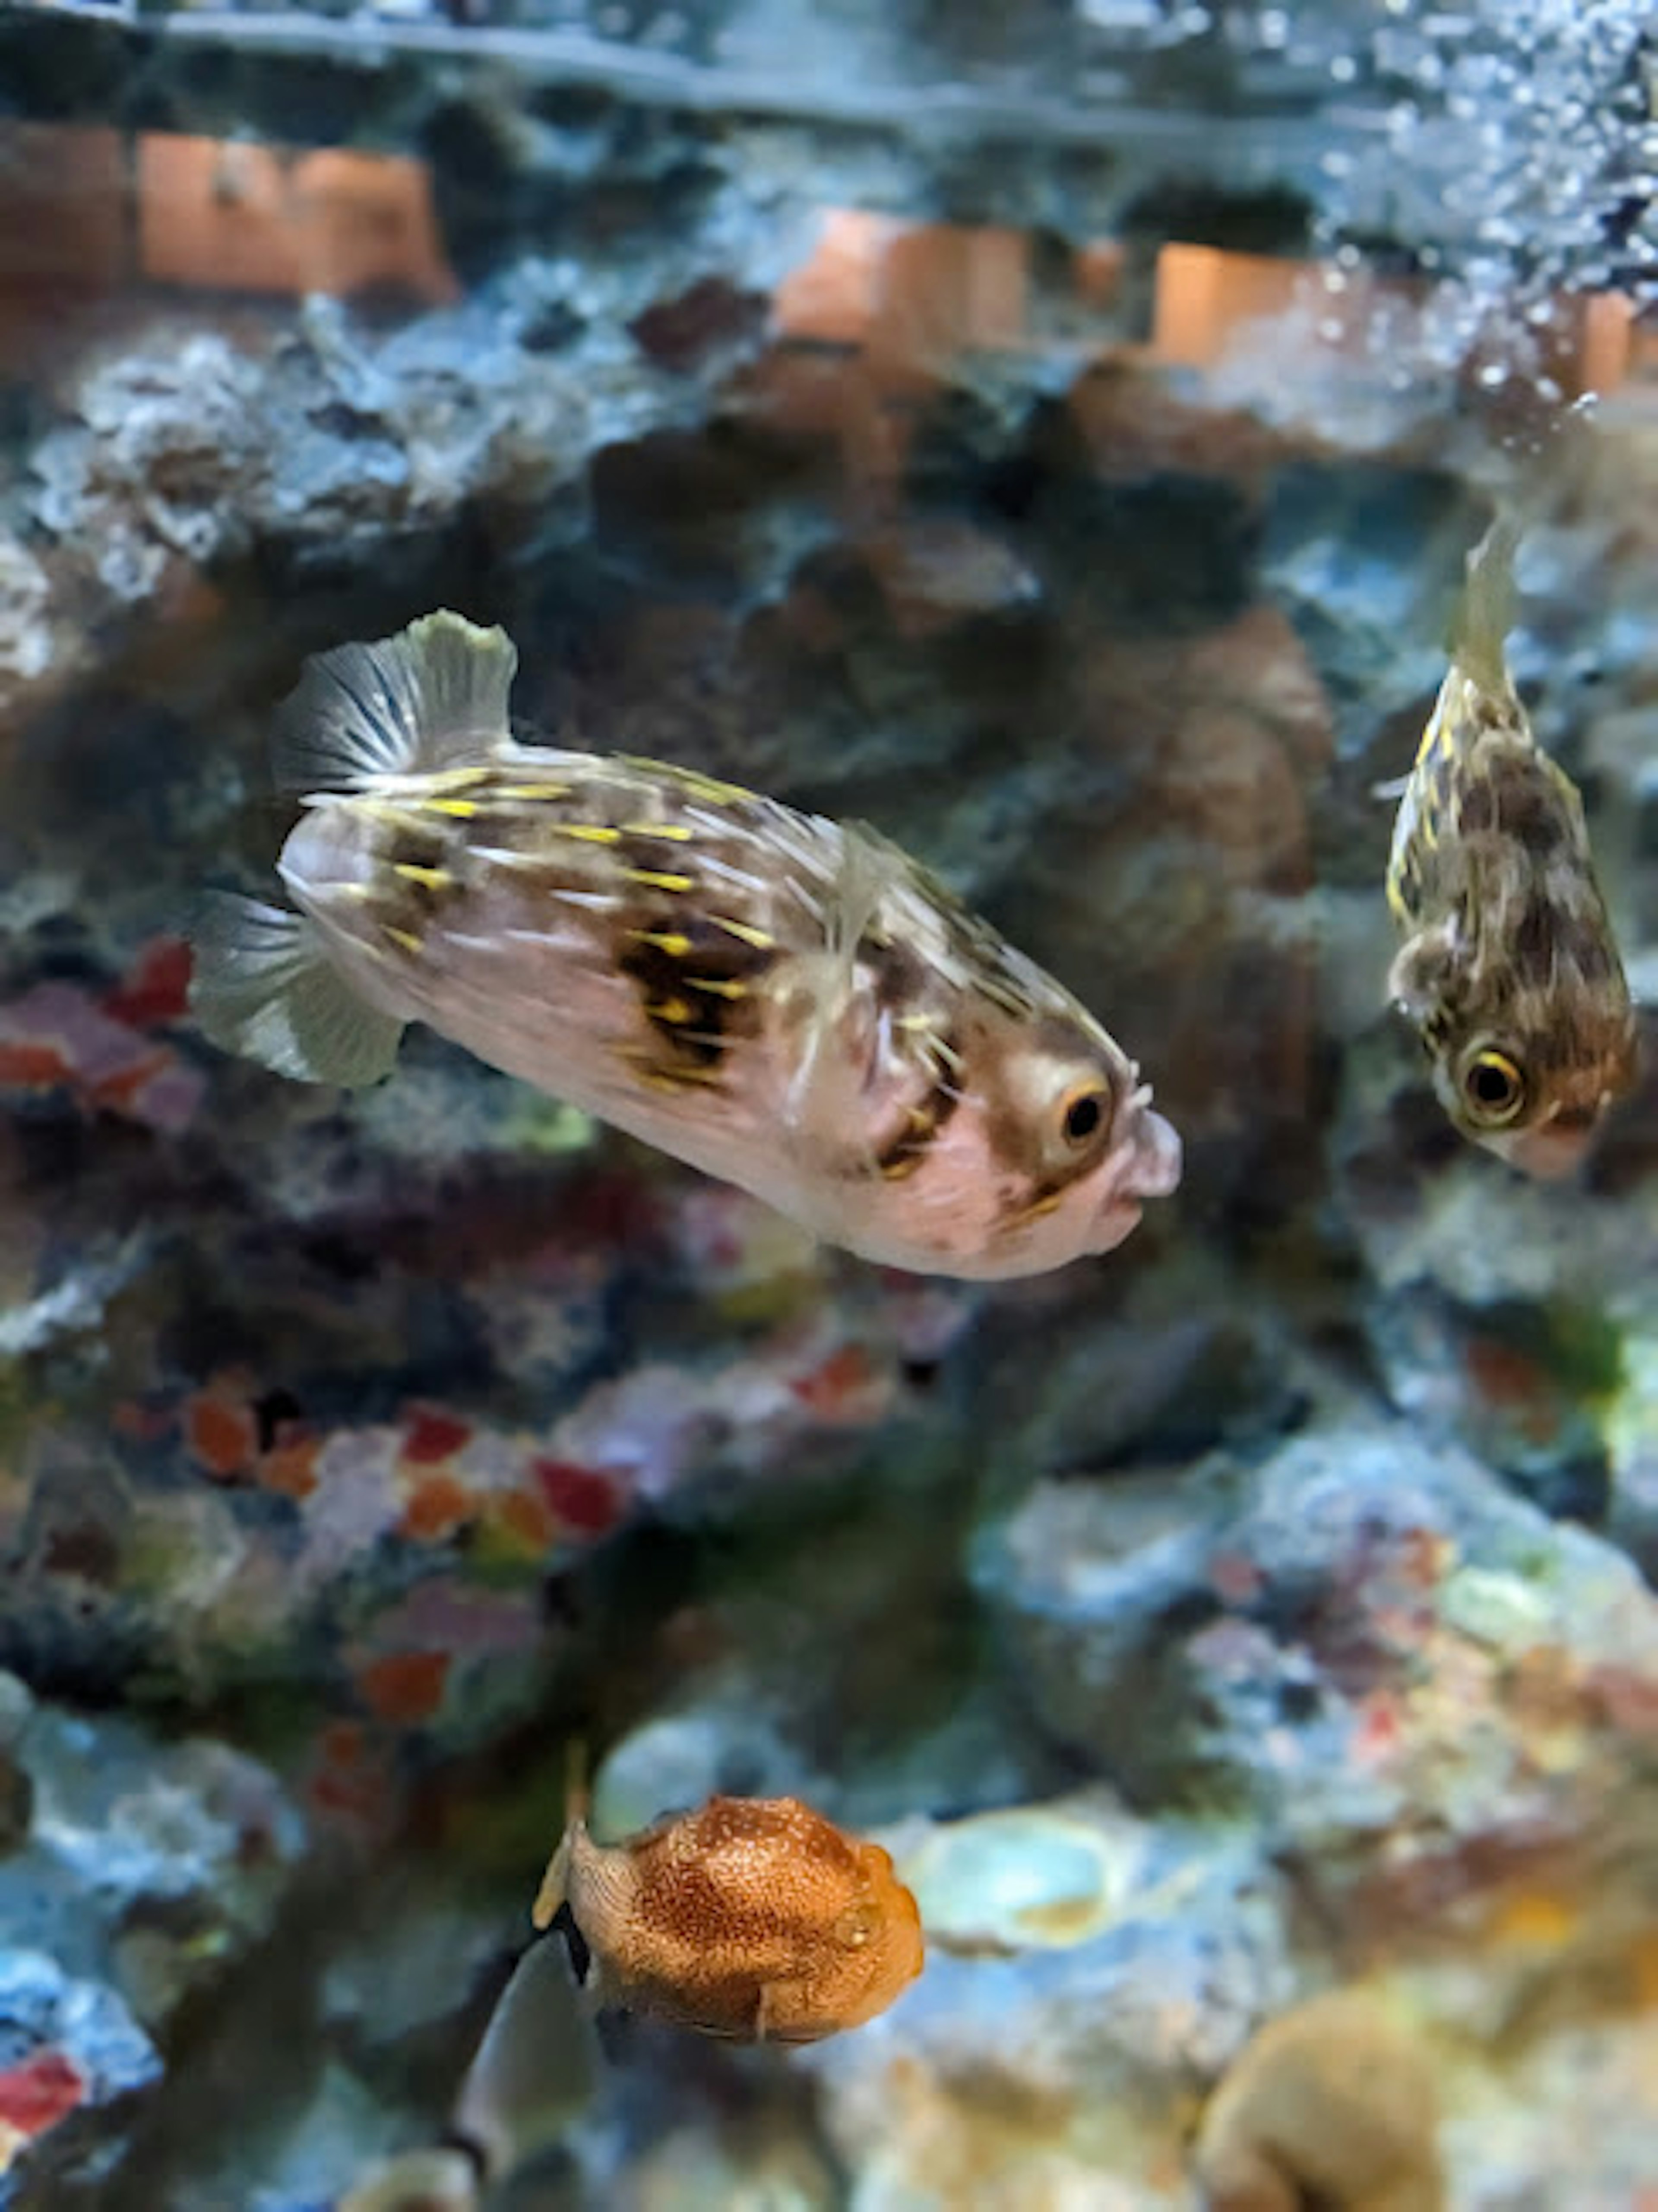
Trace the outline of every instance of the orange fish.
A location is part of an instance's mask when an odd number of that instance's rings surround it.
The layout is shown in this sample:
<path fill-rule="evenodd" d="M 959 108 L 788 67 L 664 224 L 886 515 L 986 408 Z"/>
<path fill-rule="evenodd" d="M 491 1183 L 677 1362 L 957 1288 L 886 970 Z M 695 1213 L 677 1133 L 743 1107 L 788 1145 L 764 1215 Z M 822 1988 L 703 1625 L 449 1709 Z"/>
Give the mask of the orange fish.
<path fill-rule="evenodd" d="M 923 1942 L 918 1906 L 884 1849 L 848 1835 L 796 1798 L 744 1799 L 716 1796 L 696 1811 L 670 1817 L 614 1846 L 595 1844 L 580 1814 L 571 1820 L 547 1869 L 531 1917 L 544 1929 L 565 1905 L 592 1957 L 592 1980 L 598 1999 L 708 2034 L 739 2040 L 805 2044 L 862 2024 L 885 2009 L 922 1969 Z"/>

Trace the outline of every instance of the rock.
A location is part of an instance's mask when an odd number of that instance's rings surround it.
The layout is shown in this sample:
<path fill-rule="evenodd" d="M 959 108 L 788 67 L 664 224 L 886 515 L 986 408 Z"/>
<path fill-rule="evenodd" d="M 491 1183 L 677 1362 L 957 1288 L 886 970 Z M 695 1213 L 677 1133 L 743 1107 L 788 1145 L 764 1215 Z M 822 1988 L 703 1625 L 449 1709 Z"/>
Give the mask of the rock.
<path fill-rule="evenodd" d="M 1447 2201 L 1436 2143 L 1437 2110 L 1431 2061 L 1376 1997 L 1357 1989 L 1314 1997 L 1268 2022 L 1246 2047 L 1206 2108 L 1193 2160 L 1208 2212 L 1294 2212 L 1310 2195 L 1339 2212 L 1441 2212 Z"/>
<path fill-rule="evenodd" d="M 1360 1427 L 1309 1432 L 1250 1468 L 1218 1460 L 1153 1504 L 1146 1483 L 1041 1486 L 981 1548 L 979 1582 L 1002 1622 L 1036 1716 L 1143 1808 L 1194 1802 L 1246 1813 L 1344 1913 L 1441 1911 L 1483 1881 L 1482 1863 L 1535 1850 L 1582 1864 L 1607 1801 L 1637 1818 L 1645 1700 L 1658 1674 L 1658 1606 L 1622 1557 L 1583 1532 L 1546 1521 L 1461 1454 L 1424 1448 L 1403 1430 Z"/>
<path fill-rule="evenodd" d="M 133 2111 L 124 2100 L 154 2086 L 162 2071 L 158 2053 L 112 1990 L 95 1983 L 75 1978 L 44 1952 L 12 1948 L 0 1950 L 0 2195 L 9 2203 L 24 2189 L 32 2193 L 70 2185 L 111 2172 Z"/>
<path fill-rule="evenodd" d="M 1188 1844 L 1163 1855 L 1157 1847 L 1122 1887 L 1110 1925 L 1098 1933 L 1085 1914 L 1071 1924 L 1072 1942 L 966 1958 L 933 1949 L 921 1980 L 883 2021 L 811 2056 L 830 2140 L 853 2174 L 850 2202 L 861 2209 L 904 2203 L 932 2207 L 1005 2196 L 1048 2212 L 1084 2202 L 1127 2209 L 1171 2202 L 1169 2158 L 1189 2085 L 1221 2067 L 1257 2008 L 1274 2006 L 1283 1988 L 1282 1935 L 1271 1889 L 1248 1850 Z M 1033 1837 L 1042 1832 L 1048 1816 L 1031 1808 L 1016 1816 Z"/>

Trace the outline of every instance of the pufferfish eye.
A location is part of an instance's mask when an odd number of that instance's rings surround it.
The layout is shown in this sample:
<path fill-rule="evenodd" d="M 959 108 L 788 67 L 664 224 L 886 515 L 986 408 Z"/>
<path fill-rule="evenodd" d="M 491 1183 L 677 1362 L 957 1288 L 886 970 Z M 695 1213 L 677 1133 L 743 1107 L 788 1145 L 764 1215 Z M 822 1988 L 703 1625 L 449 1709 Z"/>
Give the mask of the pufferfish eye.
<path fill-rule="evenodd" d="M 1105 1121 L 1109 1103 L 1109 1092 L 1096 1081 L 1074 1086 L 1061 1101 L 1060 1126 L 1067 1145 L 1080 1146 L 1094 1137 Z"/>
<path fill-rule="evenodd" d="M 1471 1118 L 1485 1127 L 1500 1128 L 1513 1121 L 1525 1105 L 1526 1086 L 1522 1072 L 1512 1058 L 1496 1048 L 1485 1048 L 1473 1054 L 1464 1066 L 1461 1080 L 1463 1099 Z"/>

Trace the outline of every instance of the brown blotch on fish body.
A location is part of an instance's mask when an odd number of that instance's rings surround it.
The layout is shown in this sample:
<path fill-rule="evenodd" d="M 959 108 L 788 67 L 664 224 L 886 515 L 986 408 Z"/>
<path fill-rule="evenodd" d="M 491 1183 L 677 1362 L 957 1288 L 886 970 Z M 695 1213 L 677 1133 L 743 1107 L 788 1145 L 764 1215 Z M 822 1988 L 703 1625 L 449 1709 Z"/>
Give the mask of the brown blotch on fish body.
<path fill-rule="evenodd" d="M 639 987 L 641 1012 L 650 1026 L 653 1048 L 643 1060 L 646 1069 L 672 1079 L 690 1070 L 714 1070 L 735 1039 L 752 1036 L 757 1023 L 753 1010 L 744 1003 L 772 963 L 768 953 L 691 915 L 685 928 L 674 928 L 663 922 L 633 928 L 617 957 L 617 967 Z"/>
<path fill-rule="evenodd" d="M 1256 2033 L 1222 2081 L 1204 2113 L 1194 2154 L 1195 2176 L 1207 2212 L 1442 2212 L 1447 2200 L 1437 2141 L 1438 2114 L 1432 2070 L 1424 2055 L 1372 1993 L 1353 1990 L 1321 1994 L 1269 2022 Z"/>
<path fill-rule="evenodd" d="M 714 1797 L 696 1811 L 673 1817 L 614 1846 L 594 1843 L 581 1819 L 572 1822 L 555 1854 L 532 1911 L 537 1926 L 546 1928 L 564 1905 L 587 1948 L 598 1998 L 713 2037 L 805 2044 L 862 2024 L 885 2009 L 921 1971 L 924 1947 L 918 1908 L 884 1849 L 847 1833 L 798 1799 Z"/>

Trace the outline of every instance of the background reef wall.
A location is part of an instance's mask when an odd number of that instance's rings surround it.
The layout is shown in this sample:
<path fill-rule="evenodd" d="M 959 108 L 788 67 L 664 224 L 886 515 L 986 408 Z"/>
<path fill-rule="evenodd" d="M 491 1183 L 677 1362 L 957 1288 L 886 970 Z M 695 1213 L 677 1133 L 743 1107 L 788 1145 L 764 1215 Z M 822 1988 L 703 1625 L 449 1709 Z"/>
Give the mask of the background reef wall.
<path fill-rule="evenodd" d="M 1653 2189 L 1654 1746 L 1658 1701 L 1658 1119 L 1650 1074 L 1573 1191 L 1524 1186 L 1455 1139 L 1385 1010 L 1387 804 L 1434 693 L 1461 560 L 1500 498 L 1527 516 L 1515 667 L 1541 737 L 1582 786 L 1633 976 L 1657 975 L 1649 51 L 1634 8 L 1161 7 L 788 7 L 693 10 L 21 9 L 0 13 L 0 2203 L 298 2211 L 440 2132 L 559 1823 L 566 1738 L 593 1747 L 601 1820 L 622 1829 L 714 1789 L 796 1791 L 890 1835 L 934 1934 L 926 1978 L 885 2020 L 804 2060 L 633 2039 L 514 2202 L 568 2204 L 1181 2205 L 1196 2112 L 1262 2020 L 1346 1981 L 1433 2056 L 1456 2204 L 1626 2209 Z M 264 781 L 264 731 L 304 653 L 443 605 L 514 634 L 525 732 L 660 753 L 878 826 L 926 860 L 1087 1000 L 1140 1059 L 1188 1144 L 1187 1185 L 1107 1261 L 992 1291 L 881 1274 L 417 1035 L 386 1089 L 343 1100 L 219 1059 L 188 1020 L 180 915 L 204 880 L 260 884 L 285 822 Z"/>

